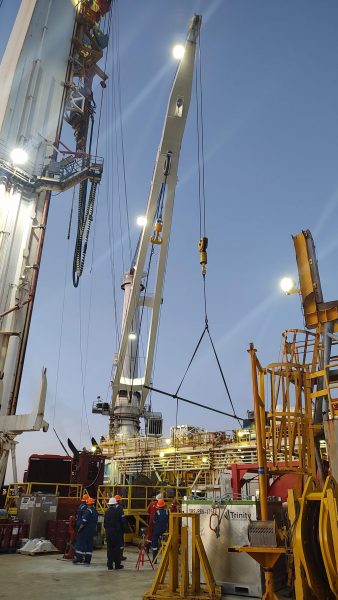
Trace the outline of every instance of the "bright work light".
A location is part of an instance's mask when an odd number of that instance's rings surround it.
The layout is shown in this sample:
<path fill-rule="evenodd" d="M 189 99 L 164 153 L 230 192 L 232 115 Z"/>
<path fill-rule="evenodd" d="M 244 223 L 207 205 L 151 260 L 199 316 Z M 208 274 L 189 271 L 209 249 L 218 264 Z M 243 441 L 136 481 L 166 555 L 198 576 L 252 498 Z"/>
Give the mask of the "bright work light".
<path fill-rule="evenodd" d="M 13 164 L 21 165 L 26 163 L 28 159 L 28 155 L 26 151 L 21 148 L 17 147 L 18 148 L 13 149 L 10 155 Z"/>
<path fill-rule="evenodd" d="M 295 280 L 289 277 L 285 277 L 281 279 L 280 283 L 280 287 L 283 292 L 287 295 L 288 295 L 299 292 Z"/>
<path fill-rule="evenodd" d="M 143 227 L 146 225 L 147 221 L 145 216 L 138 216 L 136 222 L 138 226 Z"/>
<path fill-rule="evenodd" d="M 173 51 L 173 57 L 178 60 L 180 60 L 183 58 L 185 50 L 183 45 L 178 44 L 174 46 Z"/>

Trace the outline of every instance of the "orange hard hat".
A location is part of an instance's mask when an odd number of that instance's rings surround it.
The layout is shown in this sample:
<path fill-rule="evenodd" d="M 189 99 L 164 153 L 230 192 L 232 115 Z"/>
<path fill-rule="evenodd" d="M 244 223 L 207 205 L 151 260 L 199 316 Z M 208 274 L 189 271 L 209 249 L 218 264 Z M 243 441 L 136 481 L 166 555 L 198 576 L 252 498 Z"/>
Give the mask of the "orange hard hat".
<path fill-rule="evenodd" d="M 89 496 L 88 494 L 83 494 L 83 495 L 81 500 L 85 502 L 88 500 Z"/>
<path fill-rule="evenodd" d="M 122 499 L 120 495 L 116 494 L 118 495 L 115 495 L 115 498 L 118 502 Z"/>
<path fill-rule="evenodd" d="M 88 504 L 90 505 L 95 504 L 95 499 L 90 497 L 88 497 L 87 501 L 87 505 Z"/>
<path fill-rule="evenodd" d="M 159 499 L 157 502 L 157 506 L 160 508 L 165 506 L 165 501 L 163 499 Z"/>

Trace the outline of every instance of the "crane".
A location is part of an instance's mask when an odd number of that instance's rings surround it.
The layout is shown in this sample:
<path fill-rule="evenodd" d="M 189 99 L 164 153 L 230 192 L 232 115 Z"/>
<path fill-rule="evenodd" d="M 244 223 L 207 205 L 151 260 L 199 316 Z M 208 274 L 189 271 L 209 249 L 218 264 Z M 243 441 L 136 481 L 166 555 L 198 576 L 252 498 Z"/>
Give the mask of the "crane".
<path fill-rule="evenodd" d="M 115 370 L 112 381 L 112 402 L 106 412 L 97 410 L 97 402 L 92 411 L 110 415 L 110 437 L 131 437 L 139 434 L 141 416 L 143 416 L 148 390 L 143 386 L 150 385 L 156 343 L 166 266 L 181 145 L 190 103 L 197 41 L 201 24 L 201 16 L 194 15 L 189 26 L 183 57 L 181 58 L 171 90 L 161 139 L 156 158 L 149 194 L 144 226 L 139 239 L 136 252 L 129 271 L 125 273 L 123 281 L 124 299 L 120 342 L 115 362 Z M 146 346 L 143 374 L 139 373 L 138 360 L 142 315 L 145 309 L 150 311 L 148 336 Z M 149 294 L 147 287 L 146 260 L 153 255 L 155 246 L 159 250 L 155 276 L 155 289 L 153 295 Z"/>

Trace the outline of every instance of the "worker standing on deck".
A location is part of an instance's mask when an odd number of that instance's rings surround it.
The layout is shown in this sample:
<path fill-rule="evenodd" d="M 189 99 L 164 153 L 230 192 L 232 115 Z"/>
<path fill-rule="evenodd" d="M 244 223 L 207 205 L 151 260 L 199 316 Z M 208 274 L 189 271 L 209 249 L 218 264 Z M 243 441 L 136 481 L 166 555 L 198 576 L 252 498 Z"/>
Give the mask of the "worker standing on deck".
<path fill-rule="evenodd" d="M 81 521 L 78 528 L 75 549 L 75 558 L 73 561 L 74 564 L 79 564 L 90 565 L 92 556 L 93 546 L 93 539 L 95 534 L 98 518 L 98 514 L 95 508 L 95 499 L 89 497 L 87 500 L 86 507 L 82 514 Z"/>
<path fill-rule="evenodd" d="M 167 530 L 168 528 L 168 512 L 165 507 L 165 502 L 162 498 L 157 501 L 157 507 L 154 518 L 154 530 L 152 538 L 152 544 L 153 560 L 155 560 L 159 547 L 160 539 Z"/>
<path fill-rule="evenodd" d="M 147 543 L 150 547 L 151 544 L 154 530 L 154 519 L 157 508 L 157 504 L 160 499 L 163 499 L 163 495 L 160 493 L 156 495 L 156 496 L 149 504 L 147 510 L 147 511 L 149 515 L 149 521 L 147 533 Z"/>
<path fill-rule="evenodd" d="M 125 568 L 121 564 L 121 547 L 123 544 L 124 524 L 125 520 L 121 513 L 116 499 L 113 497 L 109 499 L 108 508 L 104 516 L 104 527 L 106 531 L 107 551 L 107 564 L 108 570 L 112 570 L 115 564 L 115 569 L 120 569 Z"/>
<path fill-rule="evenodd" d="M 123 507 L 121 503 L 122 498 L 121 497 L 119 494 L 115 495 L 115 498 L 117 502 L 116 509 L 120 511 L 122 518 L 125 519 L 125 516 Z M 124 554 L 124 535 L 122 538 L 122 542 L 120 550 L 121 550 L 121 561 L 123 561 L 127 559 L 127 558 Z M 123 531 L 127 530 L 126 529 L 126 523 L 124 520 L 123 525 Z"/>

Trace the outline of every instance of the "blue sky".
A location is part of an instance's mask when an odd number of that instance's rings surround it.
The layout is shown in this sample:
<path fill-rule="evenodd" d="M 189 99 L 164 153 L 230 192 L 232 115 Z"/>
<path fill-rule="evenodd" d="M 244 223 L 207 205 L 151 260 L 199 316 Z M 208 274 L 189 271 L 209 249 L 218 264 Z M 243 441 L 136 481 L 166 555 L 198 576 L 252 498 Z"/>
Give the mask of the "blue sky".
<path fill-rule="evenodd" d="M 122 110 L 127 188 L 133 248 L 137 239 L 136 216 L 144 211 L 175 65 L 170 53 L 172 43 L 183 40 L 193 12 L 203 14 L 201 38 L 203 93 L 207 234 L 209 241 L 207 284 L 209 325 L 238 415 L 252 408 L 250 369 L 247 347 L 254 341 L 262 365 L 278 360 L 282 329 L 304 326 L 298 296 L 286 297 L 279 292 L 278 281 L 285 274 L 297 275 L 291 235 L 309 227 L 315 239 L 325 300 L 334 300 L 338 294 L 337 270 L 338 136 L 338 6 L 335 1 L 301 0 L 213 0 L 170 0 L 123 1 L 118 3 Z M 112 358 L 116 350 L 113 293 L 109 250 L 108 205 L 114 216 L 114 248 L 119 317 L 122 293 L 118 287 L 123 271 L 119 224 L 117 178 L 107 150 L 118 147 L 112 127 L 112 94 L 109 85 L 104 102 L 99 151 L 105 157 L 106 169 L 99 196 L 96 223 L 84 275 L 78 290 L 71 286 L 71 267 L 74 239 L 66 240 L 71 193 L 53 198 L 24 372 L 18 412 L 24 412 L 31 406 L 43 364 L 48 370 L 48 391 L 46 417 L 50 424 L 50 432 L 22 435 L 17 449 L 20 474 L 31 452 L 63 453 L 53 431 L 53 424 L 64 441 L 69 436 L 78 447 L 89 446 L 90 440 L 82 403 L 86 403 L 90 433 L 98 438 L 108 430 L 107 419 L 91 414 L 91 406 L 97 395 L 108 399 Z M 154 380 L 155 386 L 174 393 L 203 329 L 203 293 L 197 246 L 199 235 L 196 128 L 196 102 L 193 94 L 181 155 Z M 183 396 L 228 411 L 229 406 L 211 349 L 205 340 L 181 390 Z M 212 430 L 232 429 L 237 423 L 196 408 L 179 405 L 178 422 L 199 425 Z M 175 403 L 169 399 L 153 396 L 153 409 L 163 411 L 166 433 L 175 422 Z M 4 40 L 13 20 L 18 2 L 4 0 L 0 13 L 0 40 Z M 95 84 L 97 103 L 102 88 Z"/>

